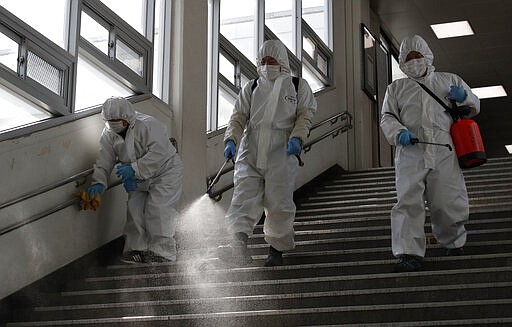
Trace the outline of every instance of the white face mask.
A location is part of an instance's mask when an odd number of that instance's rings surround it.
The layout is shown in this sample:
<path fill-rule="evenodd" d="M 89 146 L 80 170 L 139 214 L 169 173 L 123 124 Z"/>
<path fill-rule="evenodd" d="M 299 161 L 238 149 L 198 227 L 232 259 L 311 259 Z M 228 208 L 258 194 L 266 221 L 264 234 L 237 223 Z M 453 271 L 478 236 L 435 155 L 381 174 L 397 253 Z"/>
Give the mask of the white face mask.
<path fill-rule="evenodd" d="M 128 127 L 123 125 L 123 121 L 107 121 L 108 125 L 111 130 L 118 134 L 124 131 L 124 130 Z"/>
<path fill-rule="evenodd" d="M 259 71 L 261 72 L 262 76 L 271 81 L 276 79 L 280 74 L 280 65 L 263 65 L 259 67 Z"/>
<path fill-rule="evenodd" d="M 426 73 L 427 67 L 426 59 L 424 58 L 419 58 L 417 59 L 413 59 L 401 64 L 400 65 L 400 69 L 408 76 L 414 78 L 418 78 L 422 76 Z"/>

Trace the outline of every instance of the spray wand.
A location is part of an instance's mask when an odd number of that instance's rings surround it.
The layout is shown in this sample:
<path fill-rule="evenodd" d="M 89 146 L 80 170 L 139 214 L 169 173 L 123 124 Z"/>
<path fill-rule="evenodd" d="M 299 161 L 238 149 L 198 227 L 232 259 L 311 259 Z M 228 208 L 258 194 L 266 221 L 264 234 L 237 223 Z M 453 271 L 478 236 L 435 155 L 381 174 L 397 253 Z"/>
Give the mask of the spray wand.
<path fill-rule="evenodd" d="M 214 178 L 210 181 L 208 186 L 206 192 L 212 198 L 211 191 L 213 187 L 218 181 L 226 165 L 230 160 L 234 162 L 233 158 L 229 157 L 231 158 L 226 159 L 226 160 L 221 167 Z"/>
<path fill-rule="evenodd" d="M 452 148 L 450 144 L 446 144 L 436 143 L 420 141 L 418 138 L 411 138 L 411 144 L 414 144 L 418 143 L 434 145 L 443 146 L 448 148 L 450 152 L 451 150 L 452 152 Z"/>

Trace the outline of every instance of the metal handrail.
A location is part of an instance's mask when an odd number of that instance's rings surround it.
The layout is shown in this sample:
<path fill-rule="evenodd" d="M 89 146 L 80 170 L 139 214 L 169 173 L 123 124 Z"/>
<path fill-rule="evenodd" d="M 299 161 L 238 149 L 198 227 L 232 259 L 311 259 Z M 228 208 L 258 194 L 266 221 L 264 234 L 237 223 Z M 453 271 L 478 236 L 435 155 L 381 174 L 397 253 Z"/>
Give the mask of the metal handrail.
<path fill-rule="evenodd" d="M 333 129 L 316 138 L 311 141 L 304 144 L 303 149 L 304 153 L 310 152 L 312 145 L 313 145 L 326 138 L 329 136 L 335 137 L 342 133 L 343 133 L 352 128 L 352 115 L 348 112 L 342 112 L 313 125 L 310 129 L 310 132 L 315 129 L 319 127 L 328 123 L 333 125 L 339 120 L 341 122 L 349 120 L 347 124 Z M 217 183 L 221 176 L 229 172 L 234 169 L 234 165 L 230 167 L 222 170 L 215 175 L 207 176 L 207 187 L 210 191 L 208 193 L 210 197 L 216 201 L 220 201 L 221 197 L 224 192 L 234 187 L 234 184 L 228 185 L 219 190 L 212 192 L 213 187 L 210 184 L 215 178 Z M 300 157 L 297 158 L 300 160 Z"/>
<path fill-rule="evenodd" d="M 333 129 L 331 131 L 327 132 L 320 136 L 304 144 L 302 148 L 305 154 L 310 151 L 312 146 L 322 140 L 332 135 L 333 138 L 337 136 L 341 133 L 343 133 L 352 128 L 352 115 L 348 112 L 343 112 L 325 120 L 319 123 L 315 128 L 327 123 L 327 122 L 331 122 L 332 126 L 340 117 L 340 121 L 345 121 L 349 120 L 347 124 Z"/>
<path fill-rule="evenodd" d="M 0 205 L 0 210 L 7 207 L 18 203 L 28 199 L 49 191 L 69 183 L 76 181 L 81 178 L 84 178 L 93 173 L 93 168 L 87 170 L 77 174 L 58 182 L 48 185 L 42 187 L 36 190 L 22 195 L 15 199 L 6 202 Z M 76 186 L 83 184 L 82 182 Z"/>
<path fill-rule="evenodd" d="M 93 173 L 93 167 L 80 173 L 76 174 L 58 182 L 47 185 L 28 193 L 26 193 L 16 198 L 6 202 L 0 205 L 0 210 L 47 192 L 64 185 L 75 182 L 77 187 L 84 184 L 86 177 Z M 52 208 L 37 214 L 31 217 L 6 227 L 0 230 L 0 236 L 43 218 L 70 206 L 79 203 L 80 200 L 78 196 L 61 203 Z M 109 188 L 119 185 L 121 182 L 118 181 L 109 186 Z M 81 179 L 85 179 L 82 183 L 77 181 Z"/>
<path fill-rule="evenodd" d="M 327 123 L 329 123 L 332 125 L 334 125 L 340 118 L 340 121 L 343 121 L 349 119 L 350 119 L 351 121 L 352 117 L 349 112 L 342 112 L 324 120 L 315 124 L 310 128 L 309 133 L 311 133 L 311 131 Z"/>
<path fill-rule="evenodd" d="M 64 209 L 72 205 L 79 205 L 80 199 L 77 195 L 76 197 L 61 203 L 52 208 L 35 215 L 29 218 L 23 220 L 19 222 L 13 224 L 0 230 L 0 236 L 10 232 L 19 228 L 23 226 L 31 223 L 41 219 L 54 213 Z M 121 184 L 121 181 L 117 181 L 110 185 L 109 185 L 107 189 L 114 187 Z M 83 178 L 89 174 L 85 174 L 87 171 L 83 171 L 85 172 L 72 176 L 75 177 L 84 174 L 86 175 L 82 176 Z M 69 182 L 75 181 L 70 178 L 66 179 Z M 84 183 L 81 183 L 76 186 L 82 185 Z M 88 173 L 90 174 L 93 172 L 92 171 Z M 38 193 L 40 194 L 44 192 Z"/>

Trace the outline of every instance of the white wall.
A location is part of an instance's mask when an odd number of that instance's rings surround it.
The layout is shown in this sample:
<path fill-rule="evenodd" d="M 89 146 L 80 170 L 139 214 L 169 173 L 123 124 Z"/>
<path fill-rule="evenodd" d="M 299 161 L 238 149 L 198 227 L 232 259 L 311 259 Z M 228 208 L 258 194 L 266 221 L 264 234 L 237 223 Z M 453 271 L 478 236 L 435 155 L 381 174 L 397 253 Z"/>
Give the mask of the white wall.
<path fill-rule="evenodd" d="M 170 136 L 177 138 L 179 152 L 185 165 L 183 206 L 204 195 L 207 175 L 215 174 L 224 161 L 222 135 L 207 139 L 204 132 L 206 127 L 207 71 L 207 0 L 174 0 L 173 5 L 173 48 L 171 74 L 171 108 L 154 99 L 136 103 L 136 109 L 155 116 L 169 126 Z M 83 212 L 74 207 L 70 207 L 0 237 L 0 247 L 3 253 L 0 257 L 0 299 L 84 255 L 121 235 L 125 217 L 126 194 L 120 186 L 106 192 L 102 199 L 102 206 L 98 212 Z M 368 110 L 359 80 L 359 19 L 369 1 L 335 0 L 333 4 L 334 22 L 334 40 L 335 88 L 318 96 L 318 111 L 313 122 L 321 121 L 347 109 L 355 116 L 354 129 L 337 137 L 324 139 L 312 147 L 311 151 L 302 155 L 305 166 L 301 168 L 297 183 L 298 188 L 336 163 L 346 169 L 362 168 L 371 166 L 370 135 L 366 127 Z M 92 167 L 98 150 L 98 140 L 103 124 L 100 116 L 96 115 L 19 138 L 0 142 L 1 182 L 0 203 L 4 203 L 25 193 L 66 178 Z M 14 206 L 0 210 L 0 229 L 74 197 L 80 187 L 70 184 Z M 231 191 L 227 191 L 219 205 L 228 207 L 231 197 Z M 327 125 L 314 131 L 310 137 L 321 135 L 332 127 Z M 231 183 L 231 174 L 226 174 L 218 187 Z"/>
<path fill-rule="evenodd" d="M 4 297 L 110 241 L 122 235 L 122 229 L 126 215 L 125 210 L 126 194 L 121 186 L 108 190 L 102 197 L 102 204 L 98 212 L 79 211 L 77 206 L 71 206 L 6 234 L 0 236 L 0 247 L 3 251 L 0 257 L 0 298 Z M 2 187 L 0 191 L 0 203 L 5 203 L 27 193 L 60 181 L 91 168 L 93 164 L 99 148 L 99 137 L 104 124 L 99 114 L 18 138 L 0 142 L 0 153 Z M 85 189 L 88 184 L 78 186 L 73 182 L 38 196 L 0 210 L 0 230 L 51 209 L 76 197 L 80 189 Z M 159 101 L 148 100 L 134 104 L 137 110 L 150 114 L 171 125 L 171 114 Z"/>

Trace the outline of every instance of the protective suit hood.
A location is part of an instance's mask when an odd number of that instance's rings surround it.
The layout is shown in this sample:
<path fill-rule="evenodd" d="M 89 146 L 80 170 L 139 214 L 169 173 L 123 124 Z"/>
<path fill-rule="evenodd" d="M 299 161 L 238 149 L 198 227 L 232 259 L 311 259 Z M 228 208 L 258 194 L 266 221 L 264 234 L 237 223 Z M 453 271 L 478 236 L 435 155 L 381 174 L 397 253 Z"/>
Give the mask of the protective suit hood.
<path fill-rule="evenodd" d="M 132 105 L 129 101 L 122 97 L 111 97 L 105 101 L 102 107 L 102 114 L 103 120 L 107 121 L 114 119 L 122 119 L 127 120 L 131 127 L 135 121 L 136 117 L 136 113 Z"/>
<path fill-rule="evenodd" d="M 263 43 L 258 52 L 257 63 L 258 71 L 261 66 L 261 59 L 267 56 L 269 56 L 277 60 L 277 61 L 281 67 L 281 72 L 285 72 L 289 75 L 291 70 L 290 69 L 289 61 L 286 47 L 284 45 L 281 41 L 277 40 L 268 40 Z"/>
<path fill-rule="evenodd" d="M 412 51 L 416 51 L 422 54 L 425 59 L 427 66 L 427 74 L 435 70 L 433 63 L 434 57 L 432 52 L 425 40 L 421 36 L 415 35 L 411 37 L 407 37 L 403 39 L 400 47 L 399 62 L 400 67 L 403 71 L 403 65 L 405 64 L 405 60 L 408 54 Z"/>

